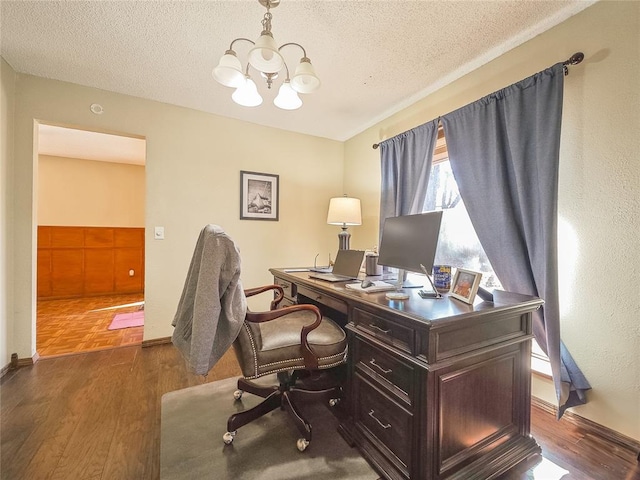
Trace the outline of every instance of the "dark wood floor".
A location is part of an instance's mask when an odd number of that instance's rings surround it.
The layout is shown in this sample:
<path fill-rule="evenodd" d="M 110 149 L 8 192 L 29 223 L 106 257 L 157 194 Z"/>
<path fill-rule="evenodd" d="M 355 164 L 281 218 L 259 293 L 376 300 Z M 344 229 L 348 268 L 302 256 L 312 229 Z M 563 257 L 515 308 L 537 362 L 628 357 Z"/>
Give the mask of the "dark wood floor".
<path fill-rule="evenodd" d="M 40 360 L 36 365 L 8 372 L 0 382 L 0 442 L 0 478 L 4 480 L 43 479 L 65 479 L 143 480 L 159 478 L 160 424 L 161 396 L 167 392 L 238 375 L 239 369 L 232 352 L 228 352 L 205 379 L 186 372 L 183 360 L 171 344 L 145 348 L 135 346 Z M 640 473 L 635 460 L 635 453 L 607 441 L 587 435 L 563 420 L 559 422 L 549 413 L 537 408 L 532 409 L 532 432 L 542 447 L 544 456 L 570 472 L 563 480 L 601 480 L 640 479 Z M 508 480 L 549 479 L 529 471 L 507 475 Z"/>

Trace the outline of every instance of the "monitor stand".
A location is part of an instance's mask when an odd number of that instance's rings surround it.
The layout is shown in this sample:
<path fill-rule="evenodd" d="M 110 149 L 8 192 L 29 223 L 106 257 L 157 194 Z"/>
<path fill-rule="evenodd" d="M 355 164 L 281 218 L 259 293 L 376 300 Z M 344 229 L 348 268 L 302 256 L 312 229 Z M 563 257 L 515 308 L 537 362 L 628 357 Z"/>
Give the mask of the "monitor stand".
<path fill-rule="evenodd" d="M 402 288 L 420 288 L 424 285 L 411 282 L 411 281 L 407 280 L 407 271 L 402 269 L 398 269 L 398 275 L 396 287 L 399 289 Z"/>

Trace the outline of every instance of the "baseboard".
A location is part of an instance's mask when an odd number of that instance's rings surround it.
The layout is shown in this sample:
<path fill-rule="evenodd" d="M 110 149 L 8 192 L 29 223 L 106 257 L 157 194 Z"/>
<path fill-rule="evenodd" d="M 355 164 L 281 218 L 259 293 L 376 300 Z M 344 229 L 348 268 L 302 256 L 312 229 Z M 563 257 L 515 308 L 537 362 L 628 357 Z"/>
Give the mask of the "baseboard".
<path fill-rule="evenodd" d="M 11 370 L 23 367 L 32 366 L 38 361 L 40 357 L 37 352 L 32 356 L 34 357 L 18 358 L 16 354 L 12 354 L 11 362 L 0 369 L 0 379 Z"/>
<path fill-rule="evenodd" d="M 640 442 L 630 437 L 624 435 L 616 431 L 585 418 L 570 411 L 565 411 L 562 417 L 562 419 L 592 434 L 606 439 L 622 447 L 636 452 L 640 452 Z M 531 399 L 532 406 L 537 407 L 557 417 L 558 407 L 548 402 L 532 396 Z"/>
<path fill-rule="evenodd" d="M 17 368 L 32 366 L 39 360 L 40 356 L 37 352 L 32 357 L 18 358 L 17 364 Z"/>
<path fill-rule="evenodd" d="M 158 338 L 149 340 L 143 340 L 142 343 L 142 348 L 145 348 L 155 346 L 168 344 L 172 343 L 171 341 L 171 337 L 160 337 L 162 338 Z"/>

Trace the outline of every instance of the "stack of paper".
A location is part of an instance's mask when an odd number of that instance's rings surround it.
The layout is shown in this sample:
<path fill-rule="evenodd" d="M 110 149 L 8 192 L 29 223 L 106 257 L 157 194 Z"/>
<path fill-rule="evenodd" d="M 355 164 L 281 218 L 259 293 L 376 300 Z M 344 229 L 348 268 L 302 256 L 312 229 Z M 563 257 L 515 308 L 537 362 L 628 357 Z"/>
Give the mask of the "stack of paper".
<path fill-rule="evenodd" d="M 360 292 L 369 293 L 374 293 L 393 290 L 397 287 L 392 284 L 382 281 L 374 281 L 372 285 L 366 288 L 362 288 L 362 284 L 360 282 L 347 284 L 345 286 L 349 289 Z"/>

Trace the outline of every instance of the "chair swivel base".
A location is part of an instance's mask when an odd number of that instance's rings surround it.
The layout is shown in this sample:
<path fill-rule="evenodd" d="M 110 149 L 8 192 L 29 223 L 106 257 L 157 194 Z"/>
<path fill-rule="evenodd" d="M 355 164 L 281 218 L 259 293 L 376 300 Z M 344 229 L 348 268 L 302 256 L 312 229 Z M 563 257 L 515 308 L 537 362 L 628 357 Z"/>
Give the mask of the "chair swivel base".
<path fill-rule="evenodd" d="M 301 414 L 295 404 L 310 401 L 320 401 L 327 402 L 333 407 L 342 397 L 342 388 L 336 385 L 315 389 L 301 388 L 296 385 L 298 376 L 295 371 L 291 376 L 288 372 L 278 372 L 279 386 L 267 387 L 255 384 L 243 378 L 238 379 L 238 390 L 233 394 L 236 400 L 240 400 L 243 390 L 266 399 L 252 408 L 232 415 L 228 420 L 227 431 L 223 436 L 224 443 L 228 445 L 232 443 L 235 437 L 237 429 L 278 408 L 287 411 L 293 419 L 302 437 L 297 440 L 297 447 L 299 451 L 304 451 L 311 442 L 311 425 Z M 306 385 L 310 382 L 300 382 Z"/>

